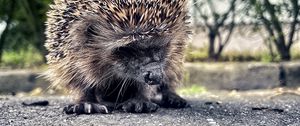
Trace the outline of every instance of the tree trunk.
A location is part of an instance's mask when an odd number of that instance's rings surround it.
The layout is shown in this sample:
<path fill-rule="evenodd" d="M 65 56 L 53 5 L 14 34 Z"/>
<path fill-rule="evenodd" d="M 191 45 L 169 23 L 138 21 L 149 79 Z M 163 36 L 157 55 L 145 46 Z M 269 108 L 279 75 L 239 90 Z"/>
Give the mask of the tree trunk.
<path fill-rule="evenodd" d="M 8 29 L 6 28 L 3 32 L 0 38 L 0 64 L 2 62 L 2 58 L 4 46 L 5 42 L 6 36 Z M 8 27 L 7 25 L 6 27 Z"/>
<path fill-rule="evenodd" d="M 208 55 L 210 60 L 213 60 L 211 59 L 215 60 L 215 44 L 216 34 L 213 32 L 209 32 L 209 46 Z"/>
<path fill-rule="evenodd" d="M 280 49 L 279 52 L 280 57 L 282 61 L 290 61 L 291 59 L 290 50 L 288 49 Z"/>
<path fill-rule="evenodd" d="M 221 53 L 217 53 L 216 55 L 215 53 L 214 60 L 217 61 L 218 61 L 221 56 Z"/>
<path fill-rule="evenodd" d="M 291 59 L 290 48 L 285 45 L 285 41 L 284 38 L 280 37 L 275 44 L 277 49 L 280 56 L 280 59 L 283 61 L 290 61 Z"/>

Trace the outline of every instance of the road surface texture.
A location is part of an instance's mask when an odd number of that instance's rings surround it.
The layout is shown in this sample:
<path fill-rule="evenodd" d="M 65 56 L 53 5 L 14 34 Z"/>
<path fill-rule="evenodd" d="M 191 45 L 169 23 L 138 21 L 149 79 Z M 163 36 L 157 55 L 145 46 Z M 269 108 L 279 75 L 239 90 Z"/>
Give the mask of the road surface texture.
<path fill-rule="evenodd" d="M 65 96 L 50 96 L 28 97 L 0 96 L 0 126 L 12 125 L 13 126 L 32 126 L 65 125 L 70 126 L 74 125 L 83 126 L 104 126 L 108 125 L 135 126 L 199 126 L 300 126 L 300 98 L 299 94 L 293 93 L 285 93 L 278 95 L 273 91 L 266 93 L 262 91 L 240 92 L 223 92 L 207 93 L 191 96 L 186 96 L 191 105 L 191 108 L 181 109 L 176 110 L 172 109 L 159 109 L 157 112 L 149 114 L 133 114 L 117 111 L 110 114 L 80 115 L 67 115 L 62 112 L 62 108 L 66 105 L 71 102 L 70 98 Z M 45 100 L 49 101 L 49 105 L 45 106 L 26 106 L 22 105 L 22 102 L 33 102 L 40 101 Z"/>

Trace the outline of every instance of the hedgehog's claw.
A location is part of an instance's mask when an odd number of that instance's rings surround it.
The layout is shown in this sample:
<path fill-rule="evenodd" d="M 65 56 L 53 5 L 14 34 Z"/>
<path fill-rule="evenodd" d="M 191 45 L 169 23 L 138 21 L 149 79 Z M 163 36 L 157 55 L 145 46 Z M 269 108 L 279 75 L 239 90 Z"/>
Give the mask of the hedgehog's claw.
<path fill-rule="evenodd" d="M 67 114 L 78 114 L 76 115 L 85 114 L 93 114 L 97 113 L 108 114 L 112 112 L 112 108 L 111 108 L 107 106 L 95 103 L 89 103 L 83 102 L 85 103 L 72 104 L 65 107 L 64 107 L 63 111 Z"/>
<path fill-rule="evenodd" d="M 148 101 L 133 99 L 131 99 L 125 102 L 120 104 L 117 108 L 122 110 L 126 112 L 135 113 L 148 113 L 155 112 L 159 107 L 158 105 L 152 102 Z"/>
<path fill-rule="evenodd" d="M 170 92 L 166 93 L 163 94 L 161 103 L 159 105 L 165 108 L 182 108 L 191 107 L 187 102 L 186 100 L 182 98 L 178 95 L 174 93 Z"/>

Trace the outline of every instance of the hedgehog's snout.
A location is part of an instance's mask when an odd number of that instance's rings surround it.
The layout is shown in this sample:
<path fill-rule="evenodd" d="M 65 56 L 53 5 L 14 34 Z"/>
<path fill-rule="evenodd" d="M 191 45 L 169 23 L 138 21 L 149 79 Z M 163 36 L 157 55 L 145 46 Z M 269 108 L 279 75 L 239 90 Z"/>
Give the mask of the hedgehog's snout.
<path fill-rule="evenodd" d="M 151 85 L 157 85 L 162 84 L 162 82 L 163 76 L 161 67 L 158 65 L 153 66 L 153 64 L 150 64 L 151 67 L 148 66 L 150 65 L 146 65 L 149 67 L 146 68 L 149 68 L 145 70 L 147 71 L 143 73 L 145 83 Z"/>
<path fill-rule="evenodd" d="M 144 73 L 144 77 L 146 84 L 153 85 L 158 85 L 162 83 L 162 75 L 159 73 L 154 72 L 150 71 L 146 71 L 148 72 Z"/>

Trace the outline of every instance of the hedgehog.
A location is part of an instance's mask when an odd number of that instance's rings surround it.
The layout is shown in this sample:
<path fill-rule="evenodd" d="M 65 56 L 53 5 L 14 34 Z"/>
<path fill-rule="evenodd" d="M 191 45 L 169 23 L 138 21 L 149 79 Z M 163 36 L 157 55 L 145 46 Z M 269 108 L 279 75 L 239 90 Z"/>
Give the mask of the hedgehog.
<path fill-rule="evenodd" d="M 74 103 L 64 107 L 64 112 L 68 114 L 90 114 L 99 113 L 106 114 L 116 110 L 132 113 L 147 113 L 154 112 L 159 108 L 184 108 L 189 106 L 186 100 L 181 97 L 175 92 L 175 88 L 182 83 L 184 52 L 186 46 L 186 42 L 190 33 L 188 23 L 187 0 L 79 0 L 55 0 L 47 14 L 46 29 L 46 41 L 45 46 L 48 51 L 47 58 L 48 69 L 44 76 L 51 82 L 53 86 L 63 86 L 69 91 L 74 94 Z"/>

